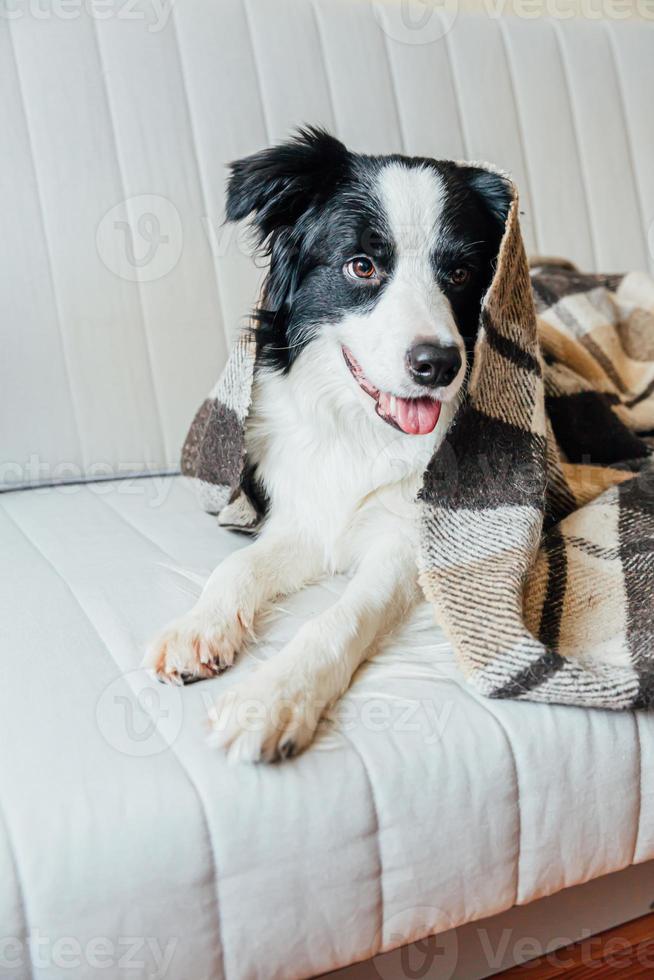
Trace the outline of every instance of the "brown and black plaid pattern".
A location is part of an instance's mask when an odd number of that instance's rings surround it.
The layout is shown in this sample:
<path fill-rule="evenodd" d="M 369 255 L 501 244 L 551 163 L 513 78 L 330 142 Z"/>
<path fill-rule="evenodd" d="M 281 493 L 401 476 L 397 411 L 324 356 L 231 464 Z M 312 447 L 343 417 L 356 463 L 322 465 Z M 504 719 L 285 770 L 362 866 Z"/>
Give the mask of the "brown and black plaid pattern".
<path fill-rule="evenodd" d="M 466 396 L 447 438 L 427 468 L 419 502 L 421 519 L 420 580 L 470 682 L 484 695 L 613 708 L 654 707 L 654 475 L 649 436 L 654 430 L 654 282 L 641 273 L 622 276 L 583 275 L 564 261 L 541 262 L 530 274 L 520 234 L 516 196 L 509 215 L 493 282 L 484 302 L 479 337 Z M 256 531 L 261 511 L 248 492 L 243 433 L 251 398 L 255 353 L 252 338 L 246 333 L 237 345 L 219 383 L 194 420 L 183 452 L 183 472 L 199 481 L 206 505 L 227 526 Z"/>
<path fill-rule="evenodd" d="M 256 343 L 252 331 L 244 330 L 233 347 L 225 367 L 216 385 L 197 411 L 186 438 L 182 452 L 181 471 L 194 482 L 204 509 L 218 515 L 219 523 L 223 526 L 250 533 L 256 530 L 261 518 L 254 502 L 242 489 L 247 471 L 245 449 L 245 426 L 251 403 L 256 355 Z"/>
<path fill-rule="evenodd" d="M 654 284 L 645 275 L 609 276 L 582 275 L 566 263 L 545 263 L 532 269 L 531 286 L 514 202 L 507 226 L 494 280 L 485 301 L 481 328 L 467 399 L 446 442 L 429 465 L 422 494 L 421 582 L 455 648 L 470 682 L 486 695 L 615 708 L 654 706 L 654 474 L 645 433 L 654 428 Z M 445 479 L 440 459 L 457 464 L 458 476 Z"/>

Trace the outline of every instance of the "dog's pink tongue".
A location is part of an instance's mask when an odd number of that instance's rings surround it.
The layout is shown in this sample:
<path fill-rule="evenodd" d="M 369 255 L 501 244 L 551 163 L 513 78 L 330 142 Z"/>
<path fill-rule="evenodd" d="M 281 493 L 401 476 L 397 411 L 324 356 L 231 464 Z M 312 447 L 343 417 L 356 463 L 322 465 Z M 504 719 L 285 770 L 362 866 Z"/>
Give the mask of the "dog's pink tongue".
<path fill-rule="evenodd" d="M 383 391 L 378 398 L 378 407 L 382 415 L 392 419 L 401 430 L 408 434 L 428 434 L 435 428 L 440 413 L 441 403 L 428 397 L 416 399 L 406 399 L 392 396 Z"/>

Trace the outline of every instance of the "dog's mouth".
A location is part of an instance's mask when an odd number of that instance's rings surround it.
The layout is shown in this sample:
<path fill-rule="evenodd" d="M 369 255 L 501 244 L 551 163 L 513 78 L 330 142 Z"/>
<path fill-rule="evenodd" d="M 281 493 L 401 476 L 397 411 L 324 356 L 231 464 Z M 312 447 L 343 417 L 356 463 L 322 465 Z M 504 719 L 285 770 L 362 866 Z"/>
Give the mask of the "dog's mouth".
<path fill-rule="evenodd" d="M 375 401 L 375 409 L 378 416 L 404 433 L 414 435 L 423 435 L 432 432 L 436 425 L 440 414 L 441 402 L 427 396 L 416 398 L 404 398 L 385 392 L 381 392 L 365 377 L 361 366 L 346 347 L 342 347 L 343 356 L 350 371 L 361 389 Z"/>

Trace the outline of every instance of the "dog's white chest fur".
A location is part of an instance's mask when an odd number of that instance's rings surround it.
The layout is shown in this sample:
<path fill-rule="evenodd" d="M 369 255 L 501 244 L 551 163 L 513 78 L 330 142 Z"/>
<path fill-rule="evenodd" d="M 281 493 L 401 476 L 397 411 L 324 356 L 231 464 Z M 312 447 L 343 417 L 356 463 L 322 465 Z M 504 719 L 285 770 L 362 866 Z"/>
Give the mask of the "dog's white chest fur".
<path fill-rule="evenodd" d="M 437 436 L 417 437 L 398 432 L 375 416 L 373 402 L 353 384 L 341 357 L 324 344 L 321 352 L 316 351 L 317 342 L 304 362 L 301 357 L 287 376 L 262 371 L 255 384 L 254 399 L 246 435 L 248 452 L 271 500 L 271 517 L 275 524 L 293 527 L 324 553 L 324 571 L 347 571 L 367 549 L 369 543 L 402 523 L 407 536 L 416 536 L 416 497 L 426 465 L 434 449 Z M 316 357 L 322 361 L 323 371 L 317 370 Z"/>

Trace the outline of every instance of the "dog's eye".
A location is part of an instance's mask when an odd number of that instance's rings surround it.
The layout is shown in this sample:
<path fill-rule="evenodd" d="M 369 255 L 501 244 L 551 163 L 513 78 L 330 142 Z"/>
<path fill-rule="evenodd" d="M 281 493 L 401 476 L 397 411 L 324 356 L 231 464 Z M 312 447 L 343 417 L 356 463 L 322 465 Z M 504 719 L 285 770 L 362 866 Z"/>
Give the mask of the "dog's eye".
<path fill-rule="evenodd" d="M 462 267 L 454 269 L 449 275 L 448 279 L 451 284 L 457 286 L 461 286 L 466 284 L 470 278 L 470 270 Z"/>
<path fill-rule="evenodd" d="M 372 260 L 366 256 L 357 256 L 346 263 L 344 269 L 347 276 L 353 279 L 360 280 L 369 280 L 374 278 L 376 274 L 376 269 Z"/>

